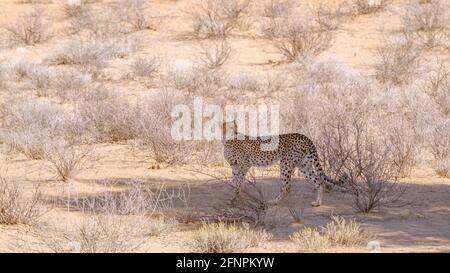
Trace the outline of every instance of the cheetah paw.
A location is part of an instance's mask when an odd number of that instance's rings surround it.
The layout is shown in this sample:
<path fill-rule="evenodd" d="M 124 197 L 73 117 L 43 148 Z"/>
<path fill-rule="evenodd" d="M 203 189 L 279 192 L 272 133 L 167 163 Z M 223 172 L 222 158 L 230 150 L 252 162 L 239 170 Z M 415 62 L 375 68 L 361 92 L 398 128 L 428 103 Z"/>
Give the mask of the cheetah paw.
<path fill-rule="evenodd" d="M 311 205 L 314 207 L 318 207 L 322 204 L 320 202 L 314 201 L 310 203 L 312 204 Z"/>

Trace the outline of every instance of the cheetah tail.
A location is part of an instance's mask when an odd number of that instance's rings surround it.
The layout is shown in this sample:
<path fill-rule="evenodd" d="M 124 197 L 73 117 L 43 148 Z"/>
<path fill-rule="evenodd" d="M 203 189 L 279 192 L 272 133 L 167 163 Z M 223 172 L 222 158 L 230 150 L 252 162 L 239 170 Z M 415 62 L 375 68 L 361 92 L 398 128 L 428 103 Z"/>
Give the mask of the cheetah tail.
<path fill-rule="evenodd" d="M 345 176 L 341 176 L 339 179 L 335 180 L 326 175 L 322 167 L 318 161 L 316 164 L 316 170 L 323 182 L 329 186 L 333 187 L 333 188 L 337 187 L 338 188 L 342 191 L 345 190 L 345 183 L 346 179 Z"/>

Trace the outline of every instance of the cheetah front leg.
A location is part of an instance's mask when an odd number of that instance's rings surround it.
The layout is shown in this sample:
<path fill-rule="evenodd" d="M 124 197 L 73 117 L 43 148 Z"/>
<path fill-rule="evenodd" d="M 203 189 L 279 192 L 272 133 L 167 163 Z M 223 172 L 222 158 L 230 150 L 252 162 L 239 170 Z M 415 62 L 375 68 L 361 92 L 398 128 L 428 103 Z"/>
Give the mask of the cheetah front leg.
<path fill-rule="evenodd" d="M 232 184 L 235 190 L 234 195 L 232 199 L 234 202 L 239 195 L 241 191 L 241 185 L 242 183 L 245 179 L 246 174 L 249 168 L 242 166 L 237 165 L 233 165 L 232 168 Z"/>
<path fill-rule="evenodd" d="M 280 165 L 280 174 L 283 185 L 280 193 L 274 200 L 269 202 L 272 206 L 277 204 L 287 196 L 290 191 L 291 187 L 291 179 L 295 166 L 292 165 L 285 162 L 281 162 Z"/>

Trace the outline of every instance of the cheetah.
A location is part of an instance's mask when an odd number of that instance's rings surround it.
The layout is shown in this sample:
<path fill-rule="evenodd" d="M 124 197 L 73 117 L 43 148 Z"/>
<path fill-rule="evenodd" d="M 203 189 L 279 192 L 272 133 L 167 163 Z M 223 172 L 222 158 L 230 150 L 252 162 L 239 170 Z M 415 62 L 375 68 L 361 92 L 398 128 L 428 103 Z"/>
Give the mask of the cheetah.
<path fill-rule="evenodd" d="M 234 200 L 240 193 L 240 187 L 249 169 L 254 166 L 261 167 L 267 167 L 279 162 L 280 166 L 280 174 L 283 185 L 280 194 L 271 203 L 276 204 L 287 196 L 291 188 L 291 178 L 296 167 L 302 171 L 306 179 L 314 185 L 317 191 L 317 199 L 310 204 L 315 207 L 322 205 L 323 183 L 328 186 L 343 188 L 344 180 L 335 181 L 326 176 L 321 166 L 315 146 L 309 138 L 301 134 L 295 133 L 278 135 L 278 145 L 271 150 L 266 151 L 261 148 L 261 144 L 268 143 L 271 139 L 264 137 L 252 137 L 238 133 L 236 123 L 232 123 L 228 122 L 223 124 L 223 128 L 224 136 L 223 141 L 224 151 L 224 157 L 231 167 L 232 171 L 232 182 L 236 189 Z M 225 132 L 228 134 L 225 138 Z"/>

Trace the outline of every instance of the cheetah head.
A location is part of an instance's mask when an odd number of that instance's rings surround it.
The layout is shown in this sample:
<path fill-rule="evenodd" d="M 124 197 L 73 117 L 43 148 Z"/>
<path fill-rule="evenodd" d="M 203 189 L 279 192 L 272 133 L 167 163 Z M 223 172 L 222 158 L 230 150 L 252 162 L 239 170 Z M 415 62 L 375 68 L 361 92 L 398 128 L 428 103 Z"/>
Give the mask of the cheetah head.
<path fill-rule="evenodd" d="M 237 131 L 237 125 L 235 120 L 231 121 L 222 123 L 222 130 L 223 138 L 221 139 L 226 140 L 235 139 L 235 138 Z"/>

